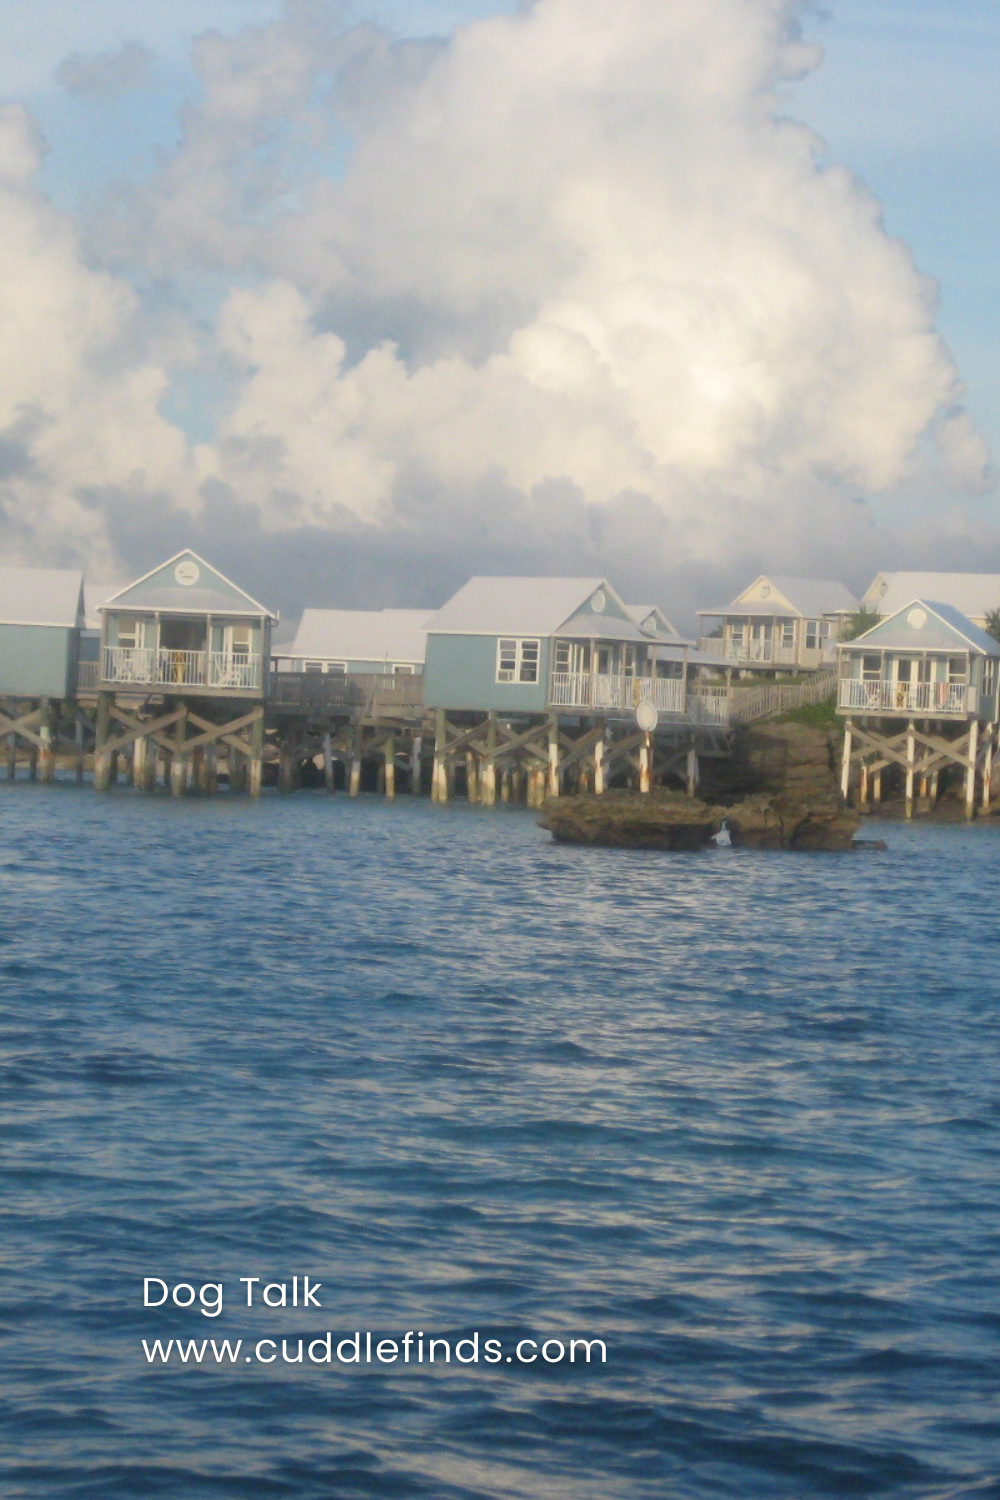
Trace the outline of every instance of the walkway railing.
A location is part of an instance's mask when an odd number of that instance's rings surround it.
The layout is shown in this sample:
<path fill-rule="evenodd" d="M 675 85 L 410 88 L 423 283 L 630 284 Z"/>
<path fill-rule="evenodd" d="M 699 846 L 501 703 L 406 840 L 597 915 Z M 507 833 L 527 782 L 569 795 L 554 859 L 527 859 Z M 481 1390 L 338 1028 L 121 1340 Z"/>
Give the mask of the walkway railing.
<path fill-rule="evenodd" d="M 238 656 L 222 652 L 120 647 L 105 647 L 102 653 L 101 678 L 104 683 L 161 688 L 188 686 L 224 689 L 257 690 L 261 689 L 263 660 L 260 655 Z"/>
<path fill-rule="evenodd" d="M 808 682 L 790 685 L 775 683 L 733 686 L 732 692 L 731 718 L 735 722 L 748 722 L 824 701 L 834 696 L 836 689 L 836 672 L 831 670 L 815 674 Z"/>
<path fill-rule="evenodd" d="M 884 679 L 868 680 L 842 679 L 838 686 L 838 707 L 864 713 L 919 714 L 930 716 L 976 714 L 980 693 L 976 687 L 960 683 L 903 683 Z"/>
<path fill-rule="evenodd" d="M 365 713 L 420 708 L 423 704 L 423 677 L 418 674 L 340 674 L 276 671 L 271 673 L 269 685 L 269 699 L 274 706 L 305 709 L 358 709 Z"/>

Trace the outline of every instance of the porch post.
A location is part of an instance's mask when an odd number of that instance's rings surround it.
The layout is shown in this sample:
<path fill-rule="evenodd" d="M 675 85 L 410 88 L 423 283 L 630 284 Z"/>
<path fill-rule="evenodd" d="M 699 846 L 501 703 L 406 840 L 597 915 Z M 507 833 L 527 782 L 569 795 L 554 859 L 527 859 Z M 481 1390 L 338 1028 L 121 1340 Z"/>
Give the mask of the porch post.
<path fill-rule="evenodd" d="M 600 734 L 594 745 L 594 795 L 603 795 L 605 791 L 605 735 L 606 731 L 605 720 L 598 720 L 598 727 Z"/>

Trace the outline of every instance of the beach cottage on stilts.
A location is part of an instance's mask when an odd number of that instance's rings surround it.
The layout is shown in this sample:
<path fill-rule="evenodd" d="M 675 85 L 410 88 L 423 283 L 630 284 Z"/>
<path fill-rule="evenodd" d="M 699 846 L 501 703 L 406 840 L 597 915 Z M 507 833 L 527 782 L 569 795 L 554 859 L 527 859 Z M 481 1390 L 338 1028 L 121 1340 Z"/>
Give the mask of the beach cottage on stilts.
<path fill-rule="evenodd" d="M 973 817 L 978 799 L 983 810 L 991 806 L 993 769 L 998 743 L 998 673 L 1000 669 L 1000 644 L 949 604 L 915 598 L 857 639 L 840 643 L 837 709 L 845 721 L 841 787 L 846 798 L 854 785 L 861 805 L 882 802 L 884 773 L 894 769 L 903 779 L 906 816 L 937 801 L 942 775 L 953 769 L 961 775 L 966 816 Z"/>
<path fill-rule="evenodd" d="M 570 772 L 578 785 L 602 792 L 615 762 L 635 770 L 639 787 L 649 791 L 654 775 L 654 754 L 659 748 L 664 773 L 680 762 L 689 787 L 698 781 L 693 736 L 667 746 L 665 728 L 727 724 L 725 688 L 692 689 L 685 642 L 656 630 L 638 624 L 614 588 L 603 578 L 474 577 L 428 622 L 424 702 L 435 714 L 435 754 L 432 793 L 437 801 L 448 798 L 455 768 L 462 766 L 471 798 L 495 801 L 499 774 L 501 797 L 517 797 L 524 778 L 531 803 L 559 793 L 565 775 Z M 645 704 L 646 728 L 637 728 L 636 710 Z M 654 747 L 650 725 L 660 726 L 660 739 Z"/>
<path fill-rule="evenodd" d="M 264 702 L 268 685 L 271 628 L 277 617 L 191 550 L 184 550 L 101 604 L 102 630 L 97 686 L 95 785 L 103 790 L 115 778 L 117 761 L 128 755 L 130 779 L 150 787 L 160 773 L 178 795 L 191 783 L 213 790 L 220 751 L 225 754 L 230 781 L 256 793 L 260 788 L 264 737 Z"/>
<path fill-rule="evenodd" d="M 54 774 L 57 722 L 61 706 L 75 698 L 80 636 L 84 621 L 83 582 L 81 571 L 4 566 L 0 567 L 0 735 L 6 740 L 8 777 L 16 774 L 18 751 L 27 757 L 32 775 L 49 781 Z"/>
<path fill-rule="evenodd" d="M 767 576 L 761 575 L 726 606 L 699 611 L 703 623 L 699 647 L 730 667 L 745 671 L 811 672 L 834 668 L 835 644 L 848 617 L 858 609 L 858 600 L 838 581 Z"/>

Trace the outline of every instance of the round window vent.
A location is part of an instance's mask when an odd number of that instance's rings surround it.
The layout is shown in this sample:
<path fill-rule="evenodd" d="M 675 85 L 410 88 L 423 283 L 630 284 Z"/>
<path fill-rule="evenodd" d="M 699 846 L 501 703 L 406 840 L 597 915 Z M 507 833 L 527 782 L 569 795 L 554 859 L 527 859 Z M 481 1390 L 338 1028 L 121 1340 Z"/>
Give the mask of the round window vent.
<path fill-rule="evenodd" d="M 762 599 L 768 597 L 771 591 L 769 585 L 765 583 L 760 586 L 759 594 Z"/>
<path fill-rule="evenodd" d="M 200 569 L 193 560 L 185 559 L 178 563 L 174 571 L 174 575 L 177 582 L 185 587 L 194 585 L 200 579 Z"/>
<path fill-rule="evenodd" d="M 591 596 L 591 607 L 594 612 L 599 614 L 604 612 L 607 603 L 604 591 L 599 589 Z"/>
<path fill-rule="evenodd" d="M 927 619 L 926 611 L 916 606 L 907 613 L 907 621 L 911 628 L 918 630 L 922 629 L 926 623 Z"/>

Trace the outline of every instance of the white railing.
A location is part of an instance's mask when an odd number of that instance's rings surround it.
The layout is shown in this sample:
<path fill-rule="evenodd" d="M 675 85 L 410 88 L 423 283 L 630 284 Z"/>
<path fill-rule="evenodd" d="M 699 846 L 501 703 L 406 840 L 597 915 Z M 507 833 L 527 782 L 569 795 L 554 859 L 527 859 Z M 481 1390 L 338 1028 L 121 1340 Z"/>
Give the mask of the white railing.
<path fill-rule="evenodd" d="M 808 682 L 796 684 L 767 683 L 757 686 L 735 685 L 732 690 L 731 716 L 734 722 L 748 722 L 833 698 L 835 692 L 836 674 L 832 669 L 816 673 Z"/>
<path fill-rule="evenodd" d="M 814 661 L 818 653 L 821 663 L 831 663 L 835 657 L 835 643 L 827 637 L 822 638 L 816 647 L 803 648 L 801 652 L 795 647 L 769 641 L 755 640 L 734 641 L 715 636 L 699 637 L 698 648 L 703 653 L 717 657 L 721 661 L 736 665 L 747 664 L 772 664 L 794 666 L 804 659 Z"/>
<path fill-rule="evenodd" d="M 262 685 L 263 658 L 259 655 L 237 656 L 222 652 L 120 647 L 104 647 L 102 655 L 102 678 L 104 682 L 166 688 L 188 686 L 227 689 L 259 690 Z"/>
<path fill-rule="evenodd" d="M 550 702 L 555 707 L 586 708 L 613 711 L 629 711 L 645 700 L 651 701 L 660 712 L 682 714 L 685 710 L 685 692 L 683 680 L 679 678 L 644 678 L 632 676 L 585 673 L 552 673 Z"/>
<path fill-rule="evenodd" d="M 650 701 L 661 714 L 670 715 L 695 723 L 716 725 L 728 723 L 729 688 L 722 686 L 696 687 L 687 692 L 682 678 L 646 678 L 585 673 L 552 673 L 550 700 L 552 706 L 596 711 L 631 712 L 643 701 Z"/>
<path fill-rule="evenodd" d="M 901 713 L 934 716 L 945 714 L 974 714 L 978 707 L 978 689 L 970 685 L 958 683 L 906 683 L 884 680 L 841 679 L 838 686 L 838 707 L 868 713 Z"/>
<path fill-rule="evenodd" d="M 698 686 L 689 693 L 687 708 L 687 716 L 692 723 L 708 725 L 727 725 L 730 721 L 730 690 L 726 687 Z"/>

